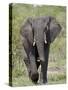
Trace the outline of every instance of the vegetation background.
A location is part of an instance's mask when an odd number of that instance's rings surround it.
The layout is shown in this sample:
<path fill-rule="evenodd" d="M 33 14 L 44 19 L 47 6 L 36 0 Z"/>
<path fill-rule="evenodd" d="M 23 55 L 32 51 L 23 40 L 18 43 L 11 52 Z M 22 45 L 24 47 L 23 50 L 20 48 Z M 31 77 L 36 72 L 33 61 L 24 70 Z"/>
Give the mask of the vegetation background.
<path fill-rule="evenodd" d="M 37 5 L 21 4 L 12 4 L 12 85 L 15 86 L 23 86 L 34 85 L 29 78 L 28 75 L 26 67 L 23 61 L 24 57 L 26 54 L 23 47 L 22 48 L 22 44 L 20 36 L 20 28 L 23 23 L 24 25 L 24 23 L 28 17 L 46 16 L 51 16 L 49 15 L 56 17 L 56 18 L 61 25 L 62 26 L 62 30 L 60 34 L 52 44 L 51 44 L 49 57 L 48 72 L 48 84 L 61 84 L 66 83 L 66 7 L 62 6 L 53 6 L 43 5 L 39 6 Z"/>

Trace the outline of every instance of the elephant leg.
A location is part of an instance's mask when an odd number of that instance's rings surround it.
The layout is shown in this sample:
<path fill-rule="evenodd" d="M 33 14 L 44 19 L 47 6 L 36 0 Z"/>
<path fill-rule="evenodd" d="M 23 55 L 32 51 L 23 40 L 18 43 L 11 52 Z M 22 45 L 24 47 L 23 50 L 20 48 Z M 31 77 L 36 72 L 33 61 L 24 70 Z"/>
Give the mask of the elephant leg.
<path fill-rule="evenodd" d="M 35 50 L 33 46 L 31 46 L 31 45 L 28 41 L 28 40 L 24 38 L 23 41 L 23 45 L 27 55 L 29 63 L 30 66 L 28 67 L 28 63 L 27 65 L 26 63 L 27 66 L 29 69 L 30 72 L 29 75 L 31 79 L 34 83 L 37 83 L 39 75 L 37 69 L 35 58 Z"/>
<path fill-rule="evenodd" d="M 46 44 L 44 45 L 45 47 L 44 46 L 45 57 L 45 61 L 43 61 L 45 62 L 41 61 L 41 71 L 40 80 L 41 84 L 46 84 L 47 82 L 47 73 L 48 61 L 49 53 L 49 49 L 50 45 Z"/>

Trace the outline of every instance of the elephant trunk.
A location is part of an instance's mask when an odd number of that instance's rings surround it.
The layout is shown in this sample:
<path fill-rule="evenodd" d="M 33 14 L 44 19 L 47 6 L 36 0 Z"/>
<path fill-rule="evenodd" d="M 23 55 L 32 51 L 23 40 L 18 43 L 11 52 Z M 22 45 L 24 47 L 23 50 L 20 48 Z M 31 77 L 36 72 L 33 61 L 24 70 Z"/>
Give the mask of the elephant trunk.
<path fill-rule="evenodd" d="M 41 61 L 45 61 L 44 48 L 44 37 L 43 32 L 40 32 L 40 30 L 36 30 L 38 31 L 35 33 L 35 38 L 36 42 L 35 40 L 36 43 L 39 56 L 39 57 Z"/>

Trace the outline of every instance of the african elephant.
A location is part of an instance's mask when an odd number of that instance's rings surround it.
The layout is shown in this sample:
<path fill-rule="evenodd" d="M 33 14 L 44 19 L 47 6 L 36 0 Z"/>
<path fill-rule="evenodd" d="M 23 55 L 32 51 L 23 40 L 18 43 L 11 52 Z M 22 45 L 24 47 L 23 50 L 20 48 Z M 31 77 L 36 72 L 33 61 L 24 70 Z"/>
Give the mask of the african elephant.
<path fill-rule="evenodd" d="M 40 64 L 41 66 L 41 72 L 40 79 L 40 83 L 45 83 L 43 84 L 47 83 L 47 71 L 48 63 L 49 51 L 50 45 L 55 39 L 59 34 L 61 30 L 61 26 L 60 25 L 54 17 L 50 16 L 42 16 L 40 17 L 32 18 L 28 18 L 25 23 L 26 24 L 22 25 L 20 32 L 21 33 L 23 45 L 27 55 L 27 57 L 25 57 L 24 61 L 26 65 L 29 75 L 29 76 L 34 83 L 38 83 L 37 82 L 39 78 L 39 76 L 38 69 Z"/>

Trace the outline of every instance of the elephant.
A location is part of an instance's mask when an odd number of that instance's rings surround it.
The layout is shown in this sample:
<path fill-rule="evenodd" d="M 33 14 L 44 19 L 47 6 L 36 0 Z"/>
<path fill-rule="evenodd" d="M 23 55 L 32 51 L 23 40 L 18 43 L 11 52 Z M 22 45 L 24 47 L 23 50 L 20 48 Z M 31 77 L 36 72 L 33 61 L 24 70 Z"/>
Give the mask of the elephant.
<path fill-rule="evenodd" d="M 47 82 L 47 75 L 48 61 L 49 55 L 50 45 L 55 39 L 59 34 L 61 30 L 61 26 L 60 25 L 57 21 L 55 17 L 51 16 L 42 16 L 38 17 L 33 17 L 35 18 L 31 17 L 28 17 L 24 24 L 21 26 L 20 32 L 22 39 L 22 46 L 23 46 L 26 53 L 27 57 L 24 58 L 25 65 L 26 65 L 29 77 L 32 81 L 33 83 L 37 84 L 38 82 L 39 76 L 40 76 L 40 84 L 46 84 Z M 41 71 L 40 75 L 39 75 L 38 70 L 38 69 L 41 64 Z"/>

